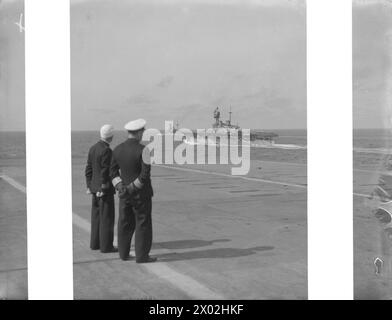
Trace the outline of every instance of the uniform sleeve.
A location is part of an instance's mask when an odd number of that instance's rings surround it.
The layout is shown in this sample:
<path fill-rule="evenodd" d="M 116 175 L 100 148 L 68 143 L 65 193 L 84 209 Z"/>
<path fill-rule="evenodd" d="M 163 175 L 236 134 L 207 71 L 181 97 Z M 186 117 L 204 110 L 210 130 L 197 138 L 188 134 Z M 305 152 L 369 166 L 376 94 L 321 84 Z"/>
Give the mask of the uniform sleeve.
<path fill-rule="evenodd" d="M 86 184 L 87 188 L 90 188 L 91 184 L 92 176 L 92 167 L 91 154 L 91 150 L 90 148 L 88 155 L 87 163 L 85 168 L 85 172 Z"/>
<path fill-rule="evenodd" d="M 101 173 L 100 171 L 101 187 L 104 188 L 109 188 L 110 184 L 110 170 L 112 154 L 112 150 L 110 148 L 106 148 L 103 152 L 101 158 Z"/>
<path fill-rule="evenodd" d="M 150 180 L 151 171 L 150 156 L 150 150 L 146 147 L 144 147 L 142 151 L 141 160 L 141 171 L 137 179 L 133 182 L 136 188 L 141 189 L 146 182 Z"/>
<path fill-rule="evenodd" d="M 113 186 L 116 186 L 119 182 L 123 182 L 122 181 L 120 177 L 120 168 L 115 158 L 115 156 L 113 152 L 111 159 L 110 170 L 110 178 L 112 182 Z"/>

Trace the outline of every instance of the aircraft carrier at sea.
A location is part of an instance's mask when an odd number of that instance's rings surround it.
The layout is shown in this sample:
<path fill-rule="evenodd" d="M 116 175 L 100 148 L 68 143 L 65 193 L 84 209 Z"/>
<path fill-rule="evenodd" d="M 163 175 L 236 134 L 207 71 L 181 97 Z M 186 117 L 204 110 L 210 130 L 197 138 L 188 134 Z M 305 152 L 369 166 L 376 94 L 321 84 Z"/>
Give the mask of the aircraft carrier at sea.
<path fill-rule="evenodd" d="M 152 180 L 155 193 L 153 200 L 153 223 L 154 239 L 151 254 L 160 260 L 155 263 L 139 265 L 132 260 L 126 262 L 119 260 L 117 253 L 102 254 L 89 250 L 89 232 L 90 198 L 85 194 L 83 178 L 79 173 L 83 171 L 84 163 L 74 163 L 73 189 L 74 239 L 74 293 L 76 299 L 250 299 L 307 299 L 307 235 L 306 216 L 307 190 L 306 165 L 286 163 L 256 161 L 251 163 L 251 170 L 247 176 L 231 176 L 229 166 L 215 165 L 155 165 L 152 169 Z"/>
<path fill-rule="evenodd" d="M 155 194 L 153 200 L 153 246 L 151 254 L 159 259 L 155 264 L 136 264 L 134 259 L 125 262 L 120 260 L 117 253 L 103 254 L 89 249 L 90 233 L 90 212 L 91 198 L 86 193 L 84 177 L 85 155 L 74 150 L 72 161 L 74 299 L 307 299 L 307 173 L 306 161 L 297 161 L 293 155 L 291 161 L 275 161 L 265 156 L 262 160 L 251 158 L 249 174 L 242 176 L 232 176 L 230 165 L 152 165 L 152 182 Z M 14 159 L 3 163 L 0 184 L 7 211 L 1 211 L 1 242 L 7 259 L 1 259 L 0 279 L 3 289 L 2 298 L 27 298 L 26 218 L 25 205 L 25 163 L 17 165 Z M 88 144 L 97 138 L 93 132 L 84 143 Z M 82 141 L 78 135 L 72 142 L 75 149 L 75 141 Z M 118 201 L 116 196 L 116 220 L 118 216 Z M 285 156 L 290 151 L 282 150 Z M 85 152 L 84 144 L 80 149 Z"/>

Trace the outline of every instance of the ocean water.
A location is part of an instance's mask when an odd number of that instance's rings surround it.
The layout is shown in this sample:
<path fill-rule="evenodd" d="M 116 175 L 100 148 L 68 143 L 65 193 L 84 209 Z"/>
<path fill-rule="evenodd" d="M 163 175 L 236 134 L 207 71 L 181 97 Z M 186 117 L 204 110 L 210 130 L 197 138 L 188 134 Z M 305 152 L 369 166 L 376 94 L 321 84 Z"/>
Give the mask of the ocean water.
<path fill-rule="evenodd" d="M 26 151 L 25 132 L 0 132 L 0 160 L 22 160 L 26 158 Z"/>
<path fill-rule="evenodd" d="M 353 131 L 353 154 L 354 168 L 359 169 L 372 169 L 376 170 L 385 169 L 391 169 L 392 142 L 392 134 L 390 130 L 378 129 L 358 129 Z M 306 130 L 272 130 L 280 135 L 276 140 L 276 148 L 251 147 L 251 159 L 270 161 L 302 163 L 306 163 L 307 157 L 307 135 Z M 0 132 L 0 166 L 11 165 L 17 163 L 24 163 L 26 156 L 25 132 Z M 90 146 L 98 140 L 98 133 L 93 131 L 74 131 L 71 133 L 72 141 L 72 159 L 77 160 L 85 160 Z M 112 146 L 112 148 L 126 139 L 126 132 L 120 131 L 116 133 Z M 299 147 L 296 149 L 285 149 L 285 145 L 289 145 Z"/>
<path fill-rule="evenodd" d="M 353 161 L 355 169 L 380 170 L 391 170 L 392 139 L 392 134 L 391 130 L 381 129 L 355 129 L 353 133 Z"/>
<path fill-rule="evenodd" d="M 306 130 L 272 130 L 279 135 L 275 142 L 275 146 L 266 148 L 261 146 L 251 146 L 251 159 L 258 160 L 283 162 L 302 163 L 306 163 L 307 159 L 307 137 Z M 26 152 L 26 141 L 24 132 L 0 132 L 0 167 L 11 166 L 25 166 Z M 90 131 L 74 131 L 71 133 L 72 141 L 72 161 L 78 163 L 86 161 L 88 151 L 91 145 L 95 143 L 99 138 L 98 132 Z M 123 130 L 115 133 L 114 139 L 111 145 L 113 148 L 127 138 L 127 134 Z"/>
<path fill-rule="evenodd" d="M 266 147 L 258 145 L 251 145 L 251 159 L 258 160 L 283 162 L 306 163 L 307 159 L 307 135 L 306 130 L 271 130 L 279 135 L 275 142 L 275 146 L 271 147 Z M 99 138 L 98 132 L 88 131 L 72 131 L 72 158 L 74 162 L 85 161 L 90 146 L 96 142 Z M 120 131 L 115 133 L 115 137 L 111 145 L 112 149 L 127 138 L 126 132 Z"/>
<path fill-rule="evenodd" d="M 25 132 L 0 132 L 0 174 L 5 174 L 11 176 L 19 181 L 24 184 L 26 180 L 26 153 Z"/>

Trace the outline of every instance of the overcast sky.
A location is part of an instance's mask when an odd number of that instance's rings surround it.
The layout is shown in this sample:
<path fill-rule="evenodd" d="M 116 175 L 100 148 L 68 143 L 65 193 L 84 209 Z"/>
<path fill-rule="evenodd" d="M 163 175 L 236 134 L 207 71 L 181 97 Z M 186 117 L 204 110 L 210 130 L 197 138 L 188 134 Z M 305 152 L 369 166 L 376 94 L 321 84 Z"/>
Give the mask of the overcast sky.
<path fill-rule="evenodd" d="M 105 122 L 111 122 L 121 129 L 125 121 L 144 116 L 151 126 L 162 127 L 164 119 L 179 120 L 183 126 L 204 127 L 211 124 L 211 112 L 216 105 L 222 106 L 224 118 L 232 105 L 234 119 L 243 127 L 268 128 L 306 128 L 306 32 L 304 2 L 283 1 L 264 1 L 262 5 L 251 5 L 252 1 L 246 1 L 248 5 L 238 5 L 232 0 L 230 5 L 220 6 L 218 0 L 204 1 L 198 6 L 191 0 L 183 0 L 181 6 L 173 0 L 164 0 L 164 4 L 119 0 L 108 4 L 99 0 L 72 0 L 71 18 L 72 44 L 72 129 L 95 129 Z M 355 0 L 353 11 L 354 127 L 383 127 L 389 96 L 392 91 L 387 89 L 387 81 L 390 76 L 390 55 L 386 36 L 392 27 L 392 3 L 386 0 Z M 23 1 L 1 0 L 0 8 L 0 130 L 23 130 L 25 117 L 24 102 L 24 36 L 15 24 L 23 10 Z"/>
<path fill-rule="evenodd" d="M 178 120 L 181 126 L 192 128 L 207 128 L 213 122 L 212 113 L 216 106 L 222 107 L 222 116 L 226 118 L 231 105 L 233 113 L 233 120 L 245 128 L 306 128 L 306 9 L 303 1 L 276 0 L 258 1 L 223 1 L 196 1 L 189 0 L 139 1 L 120 0 L 114 1 L 89 1 L 73 0 L 71 10 L 72 130 L 95 130 L 104 123 L 111 123 L 121 130 L 125 122 L 140 117 L 146 118 L 149 127 L 163 128 L 164 120 Z"/>
<path fill-rule="evenodd" d="M 391 78 L 392 38 L 391 34 L 392 26 L 392 2 L 385 0 L 355 0 L 353 10 L 353 85 L 354 89 L 353 96 L 354 104 L 353 108 L 354 128 L 381 128 L 385 126 L 386 112 L 387 108 L 391 108 L 392 99 L 390 98 L 392 93 L 391 82 Z"/>
<path fill-rule="evenodd" d="M 13 23 L 19 22 L 20 14 L 24 12 L 23 0 L 18 1 L 0 0 L 0 131 L 14 130 L 17 131 L 23 131 L 25 127 L 25 111 L 24 58 L 24 33 L 19 33 L 19 27 Z"/>

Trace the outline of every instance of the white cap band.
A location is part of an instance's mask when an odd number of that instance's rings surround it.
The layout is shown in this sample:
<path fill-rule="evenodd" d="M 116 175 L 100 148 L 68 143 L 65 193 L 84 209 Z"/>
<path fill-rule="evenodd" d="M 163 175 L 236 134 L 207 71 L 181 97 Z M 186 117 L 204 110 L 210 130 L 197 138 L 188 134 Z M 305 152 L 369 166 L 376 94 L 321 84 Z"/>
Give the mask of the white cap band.
<path fill-rule="evenodd" d="M 138 120 L 131 121 L 127 123 L 124 127 L 127 131 L 136 131 L 140 130 L 144 128 L 146 124 L 146 121 L 143 119 L 136 119 Z"/>

